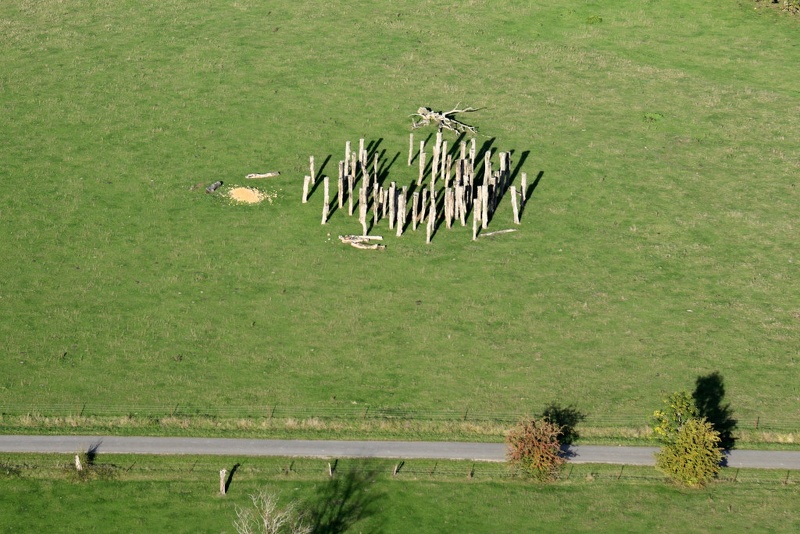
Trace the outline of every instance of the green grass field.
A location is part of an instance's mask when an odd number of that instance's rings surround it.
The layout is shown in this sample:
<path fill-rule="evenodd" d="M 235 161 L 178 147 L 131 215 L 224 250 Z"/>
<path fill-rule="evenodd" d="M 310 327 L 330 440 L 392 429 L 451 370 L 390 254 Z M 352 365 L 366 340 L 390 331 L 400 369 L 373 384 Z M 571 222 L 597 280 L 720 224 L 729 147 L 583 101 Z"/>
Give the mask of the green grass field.
<path fill-rule="evenodd" d="M 415 532 L 695 532 L 718 530 L 765 532 L 793 532 L 800 526 L 796 511 L 800 503 L 796 472 L 787 480 L 787 473 L 752 470 L 725 472 L 726 479 L 700 491 L 687 491 L 667 485 L 652 468 L 576 465 L 564 474 L 569 478 L 554 485 L 539 485 L 508 478 L 503 465 L 456 462 L 407 462 L 393 478 L 393 462 L 339 461 L 333 481 L 326 478 L 327 463 L 321 460 L 295 460 L 192 457 L 178 458 L 99 456 L 98 466 L 116 466 L 107 477 L 79 483 L 65 468 L 70 457 L 25 455 L 0 458 L 0 532 L 105 532 L 110 517 L 117 532 L 234 532 L 235 507 L 247 505 L 249 495 L 265 487 L 278 495 L 283 504 L 292 501 L 307 510 L 316 510 L 321 532 L 407 532 L 412 525 Z M 239 464 L 224 498 L 218 495 L 219 470 Z M 323 514 L 324 505 L 338 504 Z"/>
<path fill-rule="evenodd" d="M 591 426 L 641 427 L 666 393 L 693 388 L 696 378 L 718 372 L 741 428 L 770 425 L 790 438 L 800 429 L 800 319 L 797 230 L 800 159 L 798 19 L 744 0 L 701 4 L 689 2 L 483 2 L 270 2 L 96 1 L 85 3 L 11 0 L 0 5 L 0 234 L 0 405 L 6 432 L 18 427 L 17 415 L 202 413 L 234 418 L 282 407 L 313 415 L 395 407 L 419 415 L 536 413 L 549 401 L 576 405 Z M 375 143 L 390 179 L 406 186 L 416 178 L 417 166 L 406 166 L 410 115 L 421 105 L 447 110 L 459 103 L 483 108 L 467 116 L 493 151 L 511 151 L 514 172 L 540 178 L 517 233 L 471 240 L 471 228 L 440 229 L 428 245 L 423 230 L 395 238 L 384 219 L 373 232 L 385 235 L 385 252 L 355 250 L 338 242 L 336 235 L 361 231 L 357 220 L 339 210 L 321 227 L 322 187 L 303 206 L 299 197 L 310 154 L 323 174 L 334 176 L 346 141 Z M 275 200 L 248 207 L 189 188 L 219 180 L 276 195 Z M 510 205 L 505 198 L 488 230 L 512 228 Z M 245 181 L 246 173 L 281 171 L 278 179 Z"/>

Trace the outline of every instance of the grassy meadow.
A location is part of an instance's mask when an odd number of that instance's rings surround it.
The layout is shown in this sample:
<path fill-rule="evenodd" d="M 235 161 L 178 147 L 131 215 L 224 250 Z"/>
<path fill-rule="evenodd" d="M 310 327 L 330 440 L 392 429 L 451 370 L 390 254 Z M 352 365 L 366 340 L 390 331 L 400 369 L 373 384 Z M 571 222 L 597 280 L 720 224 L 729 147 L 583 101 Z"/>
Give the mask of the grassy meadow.
<path fill-rule="evenodd" d="M 749 1 L 502 2 L 473 1 L 317 2 L 95 0 L 85 2 L 11 0 L 0 4 L 0 345 L 0 426 L 35 432 L 39 418 L 26 426 L 18 416 L 201 412 L 233 418 L 282 407 L 302 407 L 310 415 L 394 408 L 420 414 L 518 414 L 538 412 L 549 401 L 574 406 L 587 415 L 586 426 L 639 428 L 670 391 L 693 389 L 696 378 L 716 373 L 724 378 L 725 398 L 743 428 L 769 424 L 786 435 L 800 430 L 800 286 L 797 232 L 800 168 L 800 56 L 798 19 Z M 361 232 L 357 220 L 339 209 L 321 226 L 322 186 L 300 204 L 309 155 L 315 156 L 319 173 L 334 177 L 346 143 L 363 137 L 381 160 L 385 180 L 407 186 L 417 178 L 417 166 L 406 166 L 411 115 L 420 105 L 447 110 L 458 104 L 482 108 L 461 118 L 479 127 L 478 147 L 511 152 L 514 180 L 539 178 L 517 232 L 472 240 L 470 227 L 439 228 L 429 245 L 423 229 L 396 238 L 384 218 L 372 232 L 385 237 L 386 251 L 362 251 L 340 244 L 336 235 Z M 272 198 L 257 205 L 238 205 L 222 195 L 235 185 L 257 187 Z M 505 197 L 487 231 L 514 227 Z M 533 498 L 526 488 L 497 489 L 517 508 Z M 246 173 L 281 171 L 279 178 L 244 180 Z M 224 181 L 217 195 L 191 187 Z M 435 130 L 417 130 L 418 141 Z"/>
<path fill-rule="evenodd" d="M 725 473 L 726 479 L 701 490 L 683 490 L 669 485 L 651 468 L 578 465 L 557 484 L 539 485 L 508 478 L 502 465 L 455 462 L 407 462 L 393 478 L 391 462 L 338 462 L 334 478 L 327 479 L 325 461 L 194 457 L 174 458 L 99 456 L 97 467 L 106 469 L 107 475 L 81 482 L 67 468 L 69 457 L 27 455 L 0 458 L 0 532 L 101 532 L 111 517 L 116 531 L 179 532 L 234 532 L 235 507 L 249 505 L 249 495 L 263 488 L 277 495 L 282 506 L 290 502 L 309 512 L 318 532 L 407 532 L 411 524 L 416 532 L 676 532 L 706 532 L 720 530 L 764 532 L 791 532 L 800 527 L 796 510 L 800 503 L 796 476 L 787 480 L 786 473 L 753 470 Z M 219 496 L 219 468 L 231 469 L 238 464 L 225 497 Z"/>

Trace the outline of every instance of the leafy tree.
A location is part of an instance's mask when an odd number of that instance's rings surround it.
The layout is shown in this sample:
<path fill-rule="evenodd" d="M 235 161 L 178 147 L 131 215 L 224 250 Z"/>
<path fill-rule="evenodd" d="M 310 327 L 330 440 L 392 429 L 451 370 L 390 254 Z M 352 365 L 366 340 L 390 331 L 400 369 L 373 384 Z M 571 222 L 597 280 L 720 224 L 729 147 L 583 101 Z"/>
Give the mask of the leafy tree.
<path fill-rule="evenodd" d="M 712 424 L 703 418 L 690 418 L 684 422 L 672 440 L 664 445 L 660 452 L 656 454 L 656 467 L 677 482 L 692 487 L 701 487 L 718 475 L 723 455 L 719 445 L 720 438 L 718 432 L 714 429 Z"/>
<path fill-rule="evenodd" d="M 507 458 L 513 468 L 538 481 L 543 482 L 552 481 L 558 478 L 562 466 L 565 461 L 561 454 L 558 437 L 562 430 L 560 426 L 546 419 L 535 420 L 529 417 L 521 421 L 508 432 L 506 440 L 507 446 Z"/>
<path fill-rule="evenodd" d="M 652 421 L 654 434 L 658 439 L 664 443 L 669 443 L 674 442 L 683 426 L 689 421 L 698 417 L 698 409 L 694 399 L 686 390 L 674 393 L 664 400 L 665 407 L 663 409 L 654 411 Z"/>

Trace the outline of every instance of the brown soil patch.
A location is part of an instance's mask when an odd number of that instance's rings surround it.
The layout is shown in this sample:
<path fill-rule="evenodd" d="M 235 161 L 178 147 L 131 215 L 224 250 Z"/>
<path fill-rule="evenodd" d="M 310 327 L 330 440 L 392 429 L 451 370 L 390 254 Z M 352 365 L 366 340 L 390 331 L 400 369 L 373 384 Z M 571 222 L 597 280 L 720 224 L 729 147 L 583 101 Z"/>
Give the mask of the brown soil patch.
<path fill-rule="evenodd" d="M 239 187 L 232 189 L 228 192 L 228 196 L 235 201 L 251 204 L 259 203 L 265 199 L 267 195 L 256 189 L 244 187 Z"/>

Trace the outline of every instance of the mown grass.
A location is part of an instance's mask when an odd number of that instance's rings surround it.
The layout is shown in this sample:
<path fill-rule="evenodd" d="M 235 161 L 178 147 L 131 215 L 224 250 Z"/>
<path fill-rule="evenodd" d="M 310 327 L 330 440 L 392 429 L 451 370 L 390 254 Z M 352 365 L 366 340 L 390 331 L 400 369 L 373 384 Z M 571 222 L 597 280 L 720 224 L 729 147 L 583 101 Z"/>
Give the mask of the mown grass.
<path fill-rule="evenodd" d="M 26 532 L 100 530 L 110 516 L 117 530 L 232 532 L 236 506 L 247 506 L 249 495 L 264 487 L 278 494 L 283 504 L 293 501 L 306 510 L 334 501 L 341 514 L 328 514 L 348 531 L 383 532 L 407 532 L 411 524 L 418 533 L 451 530 L 479 532 L 498 531 L 613 531 L 702 532 L 718 527 L 762 531 L 793 531 L 798 526 L 796 476 L 784 472 L 752 470 L 725 470 L 721 480 L 702 490 L 687 491 L 668 485 L 654 469 L 613 466 L 575 465 L 567 467 L 559 483 L 538 486 L 510 476 L 505 465 L 462 462 L 410 461 L 398 466 L 394 461 L 332 461 L 334 479 L 327 478 L 328 464 L 325 460 L 204 457 L 165 457 L 100 455 L 93 466 L 100 474 L 78 479 L 67 455 L 9 455 L 0 459 L 0 531 Z M 231 470 L 236 466 L 225 497 L 219 495 L 219 469 Z"/>
<path fill-rule="evenodd" d="M 537 413 L 547 402 L 573 403 L 590 416 L 614 418 L 619 427 L 639 428 L 666 392 L 692 388 L 696 377 L 720 372 L 733 413 L 743 421 L 785 421 L 793 432 L 800 424 L 797 365 L 800 336 L 796 230 L 800 50 L 792 46 L 798 20 L 741 1 L 699 6 L 688 2 L 545 3 L 472 1 L 458 6 L 442 2 L 303 3 L 99 1 L 77 7 L 64 1 L 14 1 L 0 5 L 0 164 L 3 177 L 0 230 L 4 236 L 0 275 L 0 397 L 6 414 L 54 413 L 53 406 L 122 406 L 121 417 L 141 406 L 195 406 L 203 413 L 225 406 L 381 407 L 502 413 Z M 377 142 L 392 179 L 404 185 L 417 176 L 405 163 L 410 114 L 422 104 L 444 109 L 458 103 L 484 108 L 470 117 L 495 150 L 513 150 L 516 169 L 541 178 L 517 233 L 471 241 L 469 228 L 441 229 L 427 246 L 422 231 L 391 239 L 384 220 L 374 232 L 387 234 L 387 251 L 376 255 L 341 246 L 335 235 L 358 232 L 358 222 L 337 211 L 327 227 L 320 226 L 321 188 L 302 206 L 299 197 L 309 155 L 332 159 L 321 172 L 333 176 L 347 139 Z M 282 177 L 256 185 L 278 196 L 272 203 L 242 207 L 189 188 L 197 182 L 245 185 L 244 174 L 274 170 Z M 489 229 L 512 227 L 506 200 Z"/>

